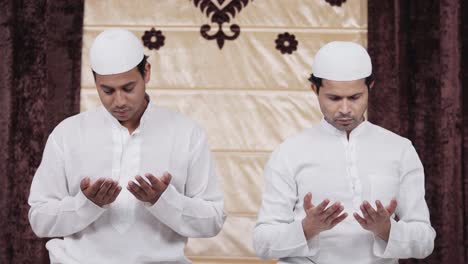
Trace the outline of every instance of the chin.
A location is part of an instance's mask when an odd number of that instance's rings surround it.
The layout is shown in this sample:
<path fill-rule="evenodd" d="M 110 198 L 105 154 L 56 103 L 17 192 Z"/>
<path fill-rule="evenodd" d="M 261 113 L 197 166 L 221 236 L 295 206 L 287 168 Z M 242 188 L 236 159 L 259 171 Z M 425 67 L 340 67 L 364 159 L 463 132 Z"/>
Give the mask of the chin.
<path fill-rule="evenodd" d="M 336 128 L 339 130 L 347 132 L 351 132 L 355 127 L 355 126 L 350 124 L 350 125 L 347 126 L 335 125 L 335 129 Z"/>
<path fill-rule="evenodd" d="M 113 115 L 115 119 L 116 119 L 121 122 L 127 121 L 131 118 L 127 117 L 123 118 L 118 116 Z"/>

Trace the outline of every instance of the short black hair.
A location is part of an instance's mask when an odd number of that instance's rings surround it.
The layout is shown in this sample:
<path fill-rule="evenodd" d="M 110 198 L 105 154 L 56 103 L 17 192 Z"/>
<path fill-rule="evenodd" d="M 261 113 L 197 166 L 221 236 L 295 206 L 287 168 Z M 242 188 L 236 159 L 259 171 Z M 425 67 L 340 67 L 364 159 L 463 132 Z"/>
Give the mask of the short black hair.
<path fill-rule="evenodd" d="M 147 60 L 148 56 L 144 55 L 143 59 L 140 62 L 136 67 L 140 74 L 141 74 L 142 78 L 146 77 L 145 76 L 145 67 L 147 63 Z M 95 80 L 96 78 L 96 72 L 93 70 L 92 70 L 94 78 Z"/>
<path fill-rule="evenodd" d="M 144 55 L 144 56 L 142 60 L 137 66 L 137 68 L 143 78 L 145 77 L 145 67 L 147 63 L 147 60 L 148 56 Z"/>
<path fill-rule="evenodd" d="M 322 85 L 322 78 L 320 78 L 313 75 L 315 74 L 311 74 L 308 80 L 317 87 L 317 95 L 319 92 L 319 90 Z M 369 90 L 370 90 L 370 86 L 374 81 L 374 77 L 372 73 L 371 74 L 371 75 L 365 78 L 365 83 L 368 89 Z"/>

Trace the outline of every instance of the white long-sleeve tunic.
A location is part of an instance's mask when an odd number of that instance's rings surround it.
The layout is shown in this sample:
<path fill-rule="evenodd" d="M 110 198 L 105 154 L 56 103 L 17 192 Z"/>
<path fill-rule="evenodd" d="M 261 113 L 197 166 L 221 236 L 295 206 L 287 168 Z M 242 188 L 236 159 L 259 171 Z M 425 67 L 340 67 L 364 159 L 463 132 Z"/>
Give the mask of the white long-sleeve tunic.
<path fill-rule="evenodd" d="M 262 203 L 254 233 L 254 249 L 261 258 L 278 258 L 280 263 L 316 263 L 323 264 L 360 263 L 397 263 L 398 258 L 424 258 L 433 251 L 435 232 L 430 223 L 428 208 L 425 201 L 424 170 L 416 152 L 410 141 L 389 131 L 365 121 L 351 132 L 348 140 L 346 132 L 337 130 L 323 119 L 319 124 L 285 141 L 272 155 L 266 167 L 265 174 L 266 185 Z M 332 229 L 323 232 L 306 242 L 301 222 L 305 215 L 303 208 L 303 198 L 308 192 L 312 192 L 312 203 L 317 205 L 326 198 L 341 202 L 348 217 Z M 352 215 L 356 211 L 362 216 L 359 207 L 365 199 L 375 207 L 375 200 L 380 199 L 385 207 L 394 196 L 398 203 L 396 214 L 400 220 L 391 219 L 391 228 L 388 243 L 362 228 Z"/>
<path fill-rule="evenodd" d="M 223 208 L 223 197 L 220 192 L 210 151 L 204 132 L 194 122 L 183 116 L 165 109 L 148 104 L 138 127 L 132 134 L 102 107 L 73 116 L 60 123 L 48 138 L 41 163 L 34 176 L 29 199 L 30 208 L 29 217 L 33 231 L 40 237 L 60 237 L 64 239 L 53 239 L 47 243 L 52 263 L 191 263 L 184 256 L 184 248 L 188 237 L 208 237 L 216 235 L 221 229 L 225 219 Z M 166 170 L 173 176 L 170 185 L 155 204 L 151 206 L 136 199 L 126 188 L 129 180 L 133 180 L 135 176 L 149 173 L 160 177 Z M 115 202 L 101 208 L 86 198 L 80 189 L 80 181 L 85 177 L 90 177 L 92 182 L 101 177 L 110 177 L 118 181 L 122 190 Z"/>

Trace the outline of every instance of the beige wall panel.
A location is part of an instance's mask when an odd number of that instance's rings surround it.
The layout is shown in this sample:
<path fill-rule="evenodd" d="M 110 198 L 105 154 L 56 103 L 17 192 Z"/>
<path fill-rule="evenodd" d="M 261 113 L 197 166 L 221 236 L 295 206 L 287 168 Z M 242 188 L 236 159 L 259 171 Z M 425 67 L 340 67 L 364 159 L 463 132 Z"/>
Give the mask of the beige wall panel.
<path fill-rule="evenodd" d="M 199 89 L 262 90 L 309 90 L 310 85 L 307 79 L 311 72 L 311 66 L 314 55 L 319 48 L 326 43 L 333 40 L 347 40 L 365 44 L 366 40 L 365 32 L 355 31 L 323 30 L 311 31 L 305 28 L 294 33 L 299 43 L 297 51 L 290 55 L 284 55 L 279 51 L 275 49 L 275 39 L 283 30 L 266 29 L 259 31 L 244 31 L 237 40 L 225 42 L 222 52 L 218 48 L 215 41 L 208 41 L 202 38 L 198 30 L 178 29 L 172 29 L 164 31 L 166 45 L 156 52 L 147 50 L 145 54 L 150 55 L 149 61 L 152 65 L 152 78 L 149 84 L 149 88 L 167 89 Z M 95 37 L 103 28 L 85 28 L 84 35 L 82 65 L 82 87 L 94 87 L 94 81 L 89 64 L 89 49 Z M 130 28 L 138 36 L 142 36 L 144 31 L 150 28 Z"/>
<path fill-rule="evenodd" d="M 243 28 L 252 27 L 314 27 L 347 28 L 367 28 L 367 0 L 349 0 L 340 8 L 331 6 L 323 0 L 253 0 L 232 20 Z M 154 0 L 139 0 L 135 1 L 113 0 L 90 0 L 85 2 L 85 25 L 142 25 L 163 27 L 191 26 L 198 27 L 210 21 L 193 3 L 193 0 L 172 0 L 168 1 Z M 227 0 L 222 7 L 231 1 Z"/>
<path fill-rule="evenodd" d="M 186 251 L 187 256 L 204 256 L 225 258 L 223 257 L 232 258 L 236 257 L 249 258 L 256 258 L 255 254 L 252 247 L 252 235 L 254 226 L 256 221 L 256 217 L 241 217 L 228 215 L 222 231 L 215 237 L 211 238 L 196 238 L 190 239 Z"/>
<path fill-rule="evenodd" d="M 312 91 L 306 92 L 272 92 L 250 91 L 210 91 L 182 90 L 177 91 L 169 90 L 147 90 L 150 96 L 155 104 L 167 107 L 190 116 L 200 124 L 207 132 L 211 148 L 217 151 L 254 151 L 267 152 L 272 150 L 287 137 L 293 135 L 317 122 L 322 118 L 315 95 Z M 96 89 L 82 89 L 81 96 L 81 109 L 82 111 L 101 105 Z"/>
<path fill-rule="evenodd" d="M 220 177 L 225 200 L 225 209 L 229 214 L 250 215 L 255 216 L 260 208 L 264 181 L 263 174 L 263 169 L 271 153 L 232 153 L 214 152 L 217 170 Z"/>
<path fill-rule="evenodd" d="M 323 0 L 251 0 L 231 22 L 241 26 L 241 34 L 235 41 L 226 41 L 221 51 L 215 41 L 209 41 L 200 36 L 200 27 L 211 21 L 193 4 L 193 0 L 86 0 L 85 5 L 84 32 L 83 41 L 81 111 L 100 105 L 89 64 L 88 52 L 92 42 L 99 32 L 110 27 L 121 27 L 128 28 L 140 37 L 152 27 L 162 31 L 165 37 L 165 45 L 159 50 L 146 50 L 152 69 L 152 78 L 146 89 L 155 104 L 173 109 L 195 119 L 207 132 L 225 197 L 225 207 L 228 217 L 223 229 L 217 237 L 202 239 L 190 239 L 185 253 L 196 264 L 225 264 L 276 263 L 262 261 L 256 257 L 252 249 L 252 232 L 260 204 L 263 187 L 263 170 L 272 150 L 287 137 L 295 134 L 319 121 L 322 117 L 315 95 L 310 90 L 309 77 L 313 56 L 322 45 L 333 40 L 348 40 L 367 45 L 367 0 L 348 0 L 340 7 L 333 7 Z M 294 54 L 282 54 L 274 48 L 277 35 L 285 32 L 293 34 L 300 43 Z M 231 0 L 224 0 L 227 5 Z M 224 25 L 228 33 L 228 25 Z"/>

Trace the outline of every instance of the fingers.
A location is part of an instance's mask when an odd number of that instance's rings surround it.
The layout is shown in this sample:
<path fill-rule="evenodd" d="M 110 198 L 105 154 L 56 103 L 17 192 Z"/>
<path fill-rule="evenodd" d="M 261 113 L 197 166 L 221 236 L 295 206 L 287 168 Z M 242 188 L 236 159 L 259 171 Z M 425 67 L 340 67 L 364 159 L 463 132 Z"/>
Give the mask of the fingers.
<path fill-rule="evenodd" d="M 159 179 L 153 175 L 149 173 L 146 173 L 145 176 L 150 182 L 152 186 L 157 186 L 161 184 L 161 180 Z"/>
<path fill-rule="evenodd" d="M 330 200 L 328 199 L 324 199 L 321 203 L 314 208 L 313 208 L 316 214 L 321 214 L 322 212 L 326 207 L 329 204 Z"/>
<path fill-rule="evenodd" d="M 376 217 L 377 217 L 377 213 L 372 207 L 369 202 L 365 201 L 364 201 L 360 208 L 363 214 L 364 218 L 369 219 L 367 220 L 375 221 Z"/>
<path fill-rule="evenodd" d="M 114 201 L 120 192 L 121 188 L 118 184 L 118 182 L 110 178 L 100 178 L 91 184 L 91 181 L 89 177 L 85 177 L 80 183 L 80 187 L 87 198 L 96 204 L 101 207 Z"/>
<path fill-rule="evenodd" d="M 83 191 L 87 189 L 89 187 L 90 183 L 90 178 L 88 177 L 86 177 L 82 179 L 80 183 L 80 189 Z"/>
<path fill-rule="evenodd" d="M 112 196 L 117 188 L 119 187 L 118 182 L 116 181 L 111 180 L 111 183 L 104 196 L 105 197 L 112 197 Z"/>
<path fill-rule="evenodd" d="M 144 200 L 145 193 L 144 191 L 139 185 L 132 181 L 129 181 L 127 187 L 127 188 L 136 198 L 140 200 Z"/>
<path fill-rule="evenodd" d="M 395 198 L 391 198 L 393 199 L 391 200 L 389 205 L 386 208 L 387 212 L 388 210 L 389 215 L 393 215 L 395 213 L 397 206 L 397 202 Z"/>
<path fill-rule="evenodd" d="M 380 200 L 376 200 L 375 202 L 377 210 L 377 213 L 380 215 L 387 215 L 388 213 L 387 211 L 382 204 Z"/>
<path fill-rule="evenodd" d="M 389 222 L 390 215 L 394 213 L 396 208 L 396 200 L 393 198 L 388 207 L 384 207 L 379 199 L 375 201 L 376 211 L 369 202 L 365 201 L 361 204 L 360 208 L 362 212 L 363 216 L 361 216 L 357 213 L 352 214 L 356 220 L 364 229 L 368 230 L 381 237 L 388 237 Z"/>
<path fill-rule="evenodd" d="M 137 181 L 140 187 L 146 194 L 150 195 L 154 192 L 151 185 L 144 179 L 139 175 L 138 174 L 135 178 Z"/>
<path fill-rule="evenodd" d="M 337 224 L 341 222 L 346 218 L 347 218 L 348 214 L 346 213 L 344 213 L 340 215 L 335 218 L 334 219 L 331 223 L 330 226 L 331 224 L 331 228 L 332 228 L 337 225 Z"/>
<path fill-rule="evenodd" d="M 164 189 L 166 184 L 160 179 L 151 174 L 147 173 L 145 176 L 150 182 L 153 189 L 158 191 Z"/>
<path fill-rule="evenodd" d="M 171 174 L 167 172 L 165 172 L 162 177 L 161 180 L 164 184 L 169 185 L 172 178 Z"/>
<path fill-rule="evenodd" d="M 87 190 L 87 191 L 90 196 L 91 197 L 95 197 L 97 193 L 100 189 L 105 180 L 104 178 L 100 178 L 94 182 Z"/>
<path fill-rule="evenodd" d="M 121 186 L 119 186 L 117 181 L 113 181 L 112 179 L 106 179 L 101 188 L 98 192 L 95 198 L 102 202 L 103 205 L 108 204 L 114 202 L 121 190 Z"/>
<path fill-rule="evenodd" d="M 306 211 L 314 207 L 312 203 L 311 204 L 312 199 L 312 195 L 310 192 L 306 194 L 303 199 L 303 207 L 305 211 Z"/>
<path fill-rule="evenodd" d="M 330 223 L 335 220 L 336 217 L 344 210 L 344 206 L 341 205 L 340 202 L 335 202 L 334 204 L 329 207 L 323 212 L 322 216 L 326 223 Z"/>
<path fill-rule="evenodd" d="M 161 178 L 156 177 L 150 173 L 146 173 L 144 178 L 138 175 L 135 177 L 136 181 L 129 181 L 127 188 L 136 198 L 144 202 L 148 202 L 152 204 L 156 202 L 167 187 L 171 179 L 171 175 L 169 173 L 165 173 Z M 168 184 L 164 183 L 167 182 Z"/>
<path fill-rule="evenodd" d="M 98 191 L 95 197 L 99 200 L 101 201 L 105 201 L 105 197 L 107 196 L 107 193 L 111 187 L 112 187 L 114 183 L 113 183 L 112 179 L 105 179 L 101 187 Z"/>
<path fill-rule="evenodd" d="M 112 181 L 112 183 L 106 193 L 103 197 L 103 200 L 107 203 L 109 203 L 114 202 L 120 192 L 121 188 L 118 183 L 117 181 Z"/>
<path fill-rule="evenodd" d="M 113 189 L 109 190 L 108 195 L 109 193 L 109 202 L 107 203 L 111 203 L 114 202 L 120 193 L 122 189 L 122 187 L 118 185 L 116 185 Z"/>
<path fill-rule="evenodd" d="M 366 228 L 367 227 L 367 223 L 366 219 L 362 218 L 358 213 L 354 213 L 353 215 L 354 217 L 363 228 Z"/>

